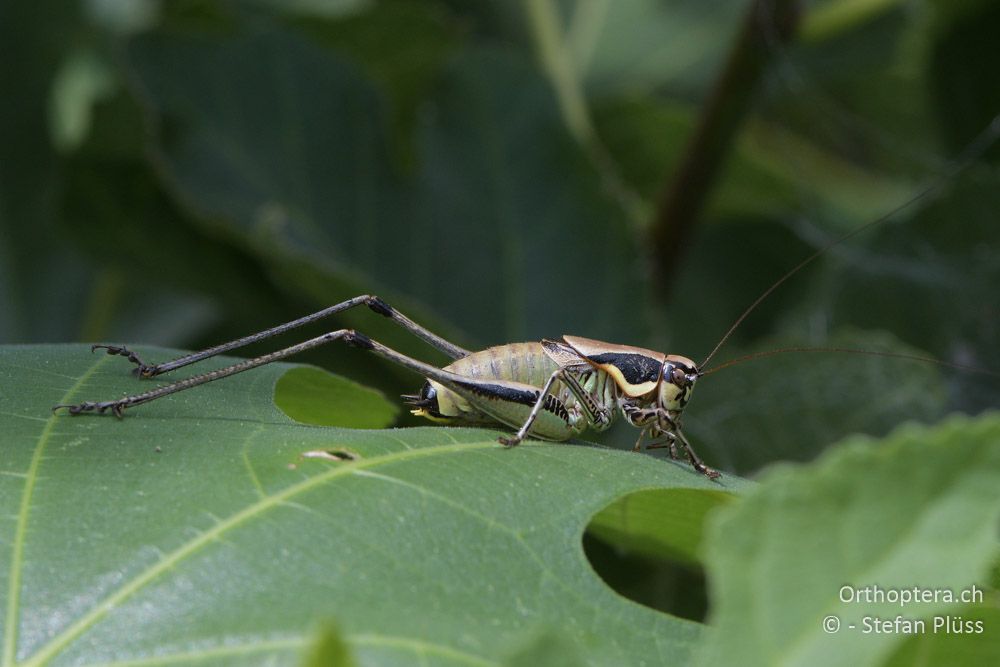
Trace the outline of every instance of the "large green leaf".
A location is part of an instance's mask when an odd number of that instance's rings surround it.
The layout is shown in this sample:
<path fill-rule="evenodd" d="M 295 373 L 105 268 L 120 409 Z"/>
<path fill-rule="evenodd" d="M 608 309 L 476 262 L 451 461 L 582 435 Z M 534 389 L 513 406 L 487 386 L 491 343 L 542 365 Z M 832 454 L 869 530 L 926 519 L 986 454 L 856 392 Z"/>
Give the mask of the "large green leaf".
<path fill-rule="evenodd" d="M 588 567 L 580 539 L 590 517 L 619 496 L 641 490 L 666 489 L 715 494 L 743 486 L 729 476 L 714 484 L 686 467 L 638 455 L 586 446 L 530 443 L 509 452 L 497 444 L 493 430 L 433 428 L 364 431 L 297 424 L 272 404 L 273 387 L 288 365 L 270 366 L 133 409 L 121 421 L 109 416 L 50 414 L 51 404 L 111 398 L 150 384 L 131 377 L 124 359 L 91 355 L 85 346 L 4 347 L 0 353 L 0 428 L 4 434 L 0 499 L 3 515 L 0 590 L 5 591 L 3 664 L 101 664 L 154 658 L 166 664 L 291 663 L 309 646 L 313 656 L 339 652 L 330 623 L 334 622 L 359 664 L 487 665 L 550 650 L 536 638 L 554 635 L 592 665 L 685 662 L 703 632 L 699 625 L 645 609 L 614 594 Z M 150 360 L 171 356 L 169 349 L 139 348 Z M 358 414 L 376 409 L 382 398 L 363 399 Z"/>
<path fill-rule="evenodd" d="M 878 665 L 909 636 L 901 631 L 868 632 L 874 619 L 925 619 L 923 647 L 929 651 L 939 646 L 931 617 L 957 617 L 989 624 L 997 615 L 974 606 L 959 606 L 961 591 L 989 589 L 990 572 L 1000 554 L 1000 415 L 993 414 L 976 421 L 957 417 L 935 428 L 904 427 L 880 444 L 856 437 L 810 467 L 782 466 L 764 477 L 756 490 L 719 513 L 709 532 L 707 562 L 713 590 L 713 616 L 718 632 L 705 654 L 706 664 L 774 665 Z M 974 642 L 961 642 L 968 659 L 962 664 L 990 664 L 984 657 L 997 652 L 996 628 L 985 625 Z M 927 591 L 934 597 L 903 604 L 885 591 Z M 862 592 L 843 592 L 845 586 Z M 945 598 L 945 589 L 956 599 Z"/>

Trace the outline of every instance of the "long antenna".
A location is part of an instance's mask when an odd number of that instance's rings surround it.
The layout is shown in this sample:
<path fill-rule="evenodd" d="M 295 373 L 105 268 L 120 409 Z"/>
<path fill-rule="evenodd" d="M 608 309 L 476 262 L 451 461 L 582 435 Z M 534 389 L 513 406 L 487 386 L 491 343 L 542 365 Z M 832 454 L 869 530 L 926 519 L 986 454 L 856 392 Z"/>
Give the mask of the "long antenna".
<path fill-rule="evenodd" d="M 747 354 L 727 361 L 710 369 L 703 371 L 699 371 L 699 375 L 708 375 L 724 369 L 733 366 L 749 361 L 791 352 L 808 353 L 847 353 L 901 359 L 929 363 L 966 372 L 982 374 L 1000 378 L 1000 373 L 979 367 L 946 361 L 932 357 L 887 351 L 837 347 L 804 347 L 794 346 Z"/>
<path fill-rule="evenodd" d="M 742 312 L 698 367 L 703 369 L 746 318 L 768 297 L 781 285 L 828 250 L 891 218 L 937 191 L 982 155 L 996 140 L 1000 133 L 1000 114 L 997 114 L 981 133 L 977 135 L 953 162 L 952 167 L 942 174 L 934 178 L 930 184 L 912 198 L 879 217 L 852 230 L 825 244 L 792 268 L 768 288 Z"/>

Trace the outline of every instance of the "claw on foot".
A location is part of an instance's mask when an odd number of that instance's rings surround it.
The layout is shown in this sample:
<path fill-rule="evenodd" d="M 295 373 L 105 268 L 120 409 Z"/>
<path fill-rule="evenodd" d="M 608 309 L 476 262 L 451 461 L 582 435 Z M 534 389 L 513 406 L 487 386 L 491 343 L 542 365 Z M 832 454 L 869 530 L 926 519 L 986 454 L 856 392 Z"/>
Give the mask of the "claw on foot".
<path fill-rule="evenodd" d="M 510 448 L 515 447 L 521 443 L 521 439 L 515 436 L 510 438 L 502 436 L 498 438 L 498 442 L 505 446 L 503 447 Z"/>
<path fill-rule="evenodd" d="M 670 440 L 668 441 L 646 444 L 646 450 L 657 449 L 668 449 L 671 460 L 680 460 L 680 454 L 676 441 Z M 714 480 L 720 477 L 721 473 L 714 469 L 707 466 L 699 460 L 689 454 L 687 458 L 695 470 L 709 478 L 710 480 Z"/>
<path fill-rule="evenodd" d="M 711 480 L 715 480 L 721 476 L 721 473 L 709 467 L 699 463 L 700 464 L 694 464 L 694 468 L 699 472 L 703 474 Z"/>
<path fill-rule="evenodd" d="M 158 366 L 145 364 L 137 354 L 123 345 L 94 344 L 91 349 L 92 353 L 99 349 L 104 349 L 108 355 L 125 357 L 137 367 L 132 371 L 136 375 L 147 378 L 155 376 L 158 372 Z"/>
<path fill-rule="evenodd" d="M 61 404 L 53 406 L 52 411 L 55 412 L 61 409 L 67 409 L 70 415 L 79 415 L 88 412 L 96 412 L 103 415 L 109 408 L 115 416 L 120 419 L 124 417 L 125 404 L 119 401 L 111 401 L 107 402 L 86 402 L 78 404 Z"/>

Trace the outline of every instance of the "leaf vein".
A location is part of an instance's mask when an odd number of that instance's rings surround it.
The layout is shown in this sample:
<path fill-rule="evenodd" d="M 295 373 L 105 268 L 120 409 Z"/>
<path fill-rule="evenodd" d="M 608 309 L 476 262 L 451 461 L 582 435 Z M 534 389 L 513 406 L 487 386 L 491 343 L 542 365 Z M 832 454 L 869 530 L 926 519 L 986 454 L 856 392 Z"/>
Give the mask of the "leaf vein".
<path fill-rule="evenodd" d="M 21 579 L 23 560 L 31 503 L 44 451 L 53 434 L 54 427 L 59 417 L 53 412 L 48 418 L 36 444 L 29 467 L 25 475 L 25 482 L 11 549 L 11 562 L 8 580 L 7 606 L 4 633 L 3 666 L 14 665 L 18 635 L 18 622 Z M 97 361 L 72 385 L 58 402 L 62 404 L 71 402 L 78 391 L 108 357 L 103 357 Z"/>
<path fill-rule="evenodd" d="M 69 644 L 120 604 L 165 573 L 175 568 L 177 564 L 200 551 L 204 547 L 217 541 L 225 533 L 238 527 L 262 513 L 274 508 L 284 506 L 288 500 L 333 480 L 353 473 L 359 469 L 390 464 L 411 459 L 442 455 L 494 446 L 492 442 L 485 442 L 453 445 L 443 445 L 388 454 L 346 464 L 330 469 L 263 498 L 218 523 L 180 546 L 120 587 L 35 653 L 24 665 L 41 665 L 65 649 Z M 9 609 L 16 611 L 16 606 L 9 605 Z"/>

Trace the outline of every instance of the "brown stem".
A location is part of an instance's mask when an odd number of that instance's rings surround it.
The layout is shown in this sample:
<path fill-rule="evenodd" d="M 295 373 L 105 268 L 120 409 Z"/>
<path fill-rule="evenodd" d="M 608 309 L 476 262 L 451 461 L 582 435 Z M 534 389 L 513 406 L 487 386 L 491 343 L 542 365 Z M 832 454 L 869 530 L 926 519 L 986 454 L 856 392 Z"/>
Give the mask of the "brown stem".
<path fill-rule="evenodd" d="M 696 130 L 685 148 L 678 165 L 662 192 L 650 232 L 652 263 L 657 294 L 665 299 L 675 276 L 678 256 L 687 247 L 695 222 L 743 119 L 750 107 L 759 81 L 774 53 L 774 45 L 786 43 L 791 39 L 799 16 L 799 0 L 753 0 L 725 65 L 706 100 Z"/>

